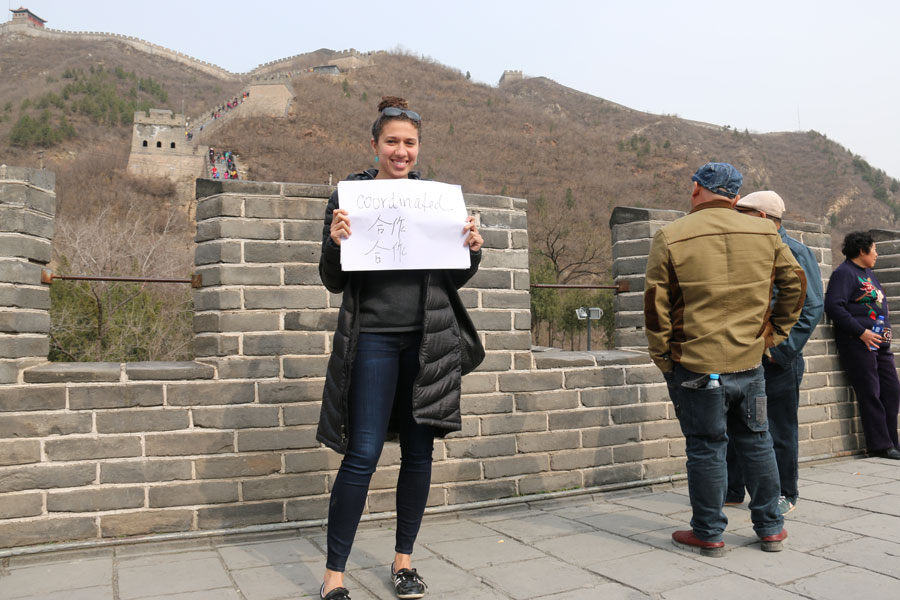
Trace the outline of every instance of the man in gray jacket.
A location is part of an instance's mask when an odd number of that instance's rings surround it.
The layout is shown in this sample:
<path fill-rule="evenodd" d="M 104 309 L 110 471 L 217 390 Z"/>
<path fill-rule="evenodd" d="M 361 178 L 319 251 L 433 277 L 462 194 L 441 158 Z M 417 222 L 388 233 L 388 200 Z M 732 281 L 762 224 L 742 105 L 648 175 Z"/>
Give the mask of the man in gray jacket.
<path fill-rule="evenodd" d="M 734 209 L 751 216 L 767 218 L 774 222 L 782 239 L 804 271 L 807 280 L 806 295 L 800 316 L 786 340 L 770 349 L 763 359 L 770 433 L 772 437 L 781 486 L 778 510 L 784 515 L 793 510 L 798 500 L 798 423 L 799 391 L 804 369 L 803 348 L 823 315 L 824 303 L 822 279 L 816 258 L 808 247 L 788 235 L 782 224 L 782 216 L 785 210 L 782 198 L 773 191 L 757 191 L 739 199 Z M 728 467 L 728 486 L 725 505 L 742 504 L 744 496 L 744 479 L 733 446 L 729 444 L 727 459 Z"/>

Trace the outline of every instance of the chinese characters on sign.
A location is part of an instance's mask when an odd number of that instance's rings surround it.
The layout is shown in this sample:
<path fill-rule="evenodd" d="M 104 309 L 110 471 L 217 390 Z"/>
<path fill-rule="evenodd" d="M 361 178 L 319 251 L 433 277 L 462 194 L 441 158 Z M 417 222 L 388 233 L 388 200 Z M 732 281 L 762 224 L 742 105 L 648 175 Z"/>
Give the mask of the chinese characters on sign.
<path fill-rule="evenodd" d="M 348 211 L 352 234 L 341 243 L 341 264 L 344 271 L 412 269 L 461 269 L 470 267 L 469 249 L 464 245 L 463 229 L 467 214 L 460 186 L 428 181 L 403 179 L 394 180 L 341 181 L 338 185 L 339 207 Z"/>
<path fill-rule="evenodd" d="M 376 265 L 381 265 L 383 253 L 389 253 L 394 264 L 401 264 L 403 257 L 407 254 L 407 250 L 403 243 L 402 237 L 406 230 L 403 217 L 397 217 L 391 222 L 384 220 L 380 215 L 369 229 L 373 235 L 377 236 L 372 247 L 366 254 L 374 257 Z"/>

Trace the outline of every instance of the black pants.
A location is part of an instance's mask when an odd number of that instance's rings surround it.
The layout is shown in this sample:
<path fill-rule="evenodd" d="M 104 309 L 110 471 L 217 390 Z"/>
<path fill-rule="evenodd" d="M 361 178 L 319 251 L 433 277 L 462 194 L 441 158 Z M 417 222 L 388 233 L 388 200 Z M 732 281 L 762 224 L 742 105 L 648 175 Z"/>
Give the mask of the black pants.
<path fill-rule="evenodd" d="M 862 341 L 849 335 L 836 332 L 836 342 L 841 362 L 855 391 L 864 433 L 867 450 L 871 452 L 893 448 L 900 449 L 898 438 L 898 408 L 900 408 L 900 383 L 897 376 L 894 357 L 890 350 L 889 344 L 884 344 L 876 351 L 870 351 Z"/>
<path fill-rule="evenodd" d="M 343 573 L 365 505 L 370 481 L 382 451 L 392 411 L 400 415 L 401 464 L 396 491 L 397 526 L 395 552 L 411 555 L 421 523 L 430 487 L 434 432 L 430 426 L 416 424 L 412 417 L 411 398 L 414 381 L 418 372 L 418 353 L 421 342 L 421 332 L 407 333 L 360 333 L 352 372 L 349 403 L 350 425 L 349 445 L 334 483 L 330 501 L 327 535 L 328 547 L 326 568 Z"/>

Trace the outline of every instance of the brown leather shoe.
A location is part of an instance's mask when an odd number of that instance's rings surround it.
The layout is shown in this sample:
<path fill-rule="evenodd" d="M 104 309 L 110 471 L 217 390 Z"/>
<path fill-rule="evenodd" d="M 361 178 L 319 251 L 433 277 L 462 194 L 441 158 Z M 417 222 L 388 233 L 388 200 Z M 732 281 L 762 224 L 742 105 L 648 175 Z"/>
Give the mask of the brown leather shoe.
<path fill-rule="evenodd" d="M 715 542 L 701 540 L 695 536 L 692 530 L 680 530 L 672 533 L 673 544 L 677 547 L 699 553 L 704 556 L 713 557 L 721 557 L 725 555 L 725 545 L 723 541 Z"/>
<path fill-rule="evenodd" d="M 786 529 L 782 529 L 780 533 L 760 538 L 762 551 L 771 552 L 779 552 L 783 550 L 783 542 L 788 536 Z"/>

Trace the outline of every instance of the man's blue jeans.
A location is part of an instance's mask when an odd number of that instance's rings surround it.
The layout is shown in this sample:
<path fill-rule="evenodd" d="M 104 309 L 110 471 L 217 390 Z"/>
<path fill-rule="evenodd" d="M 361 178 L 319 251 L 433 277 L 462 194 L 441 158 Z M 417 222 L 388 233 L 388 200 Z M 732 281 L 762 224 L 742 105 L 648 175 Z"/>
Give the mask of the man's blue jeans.
<path fill-rule="evenodd" d="M 785 369 L 765 357 L 763 362 L 769 426 L 779 473 L 781 494 L 791 502 L 795 504 L 799 496 L 798 483 L 798 426 L 799 392 L 805 366 L 802 354 L 798 354 Z M 728 454 L 728 488 L 725 501 L 741 502 L 744 497 L 744 478 L 733 444 L 729 441 Z"/>
<path fill-rule="evenodd" d="M 696 537 L 705 541 L 720 542 L 728 520 L 722 510 L 727 486 L 726 454 L 730 438 L 733 442 L 751 494 L 750 510 L 755 532 L 760 537 L 779 534 L 783 526 L 783 518 L 778 511 L 779 481 L 772 443 L 767 424 L 765 386 L 762 366 L 744 372 L 721 374 L 719 388 L 705 388 L 709 375 L 695 373 L 677 365 L 673 371 L 665 376 L 686 443 L 688 485 L 693 514 L 691 526 Z"/>
<path fill-rule="evenodd" d="M 344 572 L 361 515 L 364 509 L 370 481 L 382 451 L 392 413 L 400 434 L 401 461 L 396 490 L 397 523 L 395 553 L 411 554 L 420 527 L 430 488 L 434 432 L 433 427 L 414 423 L 411 406 L 413 385 L 419 369 L 418 356 L 422 338 L 421 332 L 405 333 L 360 333 L 352 371 L 349 404 L 350 425 L 348 447 L 332 488 L 328 519 L 326 569 Z"/>

